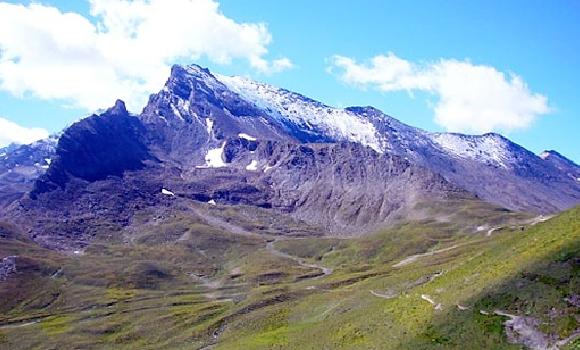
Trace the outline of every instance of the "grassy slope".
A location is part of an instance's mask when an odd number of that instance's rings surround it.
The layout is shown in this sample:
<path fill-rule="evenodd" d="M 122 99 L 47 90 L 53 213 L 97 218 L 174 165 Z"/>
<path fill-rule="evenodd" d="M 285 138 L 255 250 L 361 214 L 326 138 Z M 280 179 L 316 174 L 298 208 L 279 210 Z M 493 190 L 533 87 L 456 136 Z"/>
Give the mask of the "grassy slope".
<path fill-rule="evenodd" d="M 390 230 L 352 240 L 319 238 L 278 241 L 276 248 L 318 264 L 335 268 L 332 275 L 313 280 L 302 278 L 318 271 L 299 266 L 295 261 L 270 254 L 265 248 L 268 237 L 235 235 L 210 226 L 195 218 L 176 216 L 155 225 L 145 225 L 131 235 L 131 245 L 118 240 L 98 240 L 81 256 L 65 256 L 39 248 L 20 236 L 1 240 L 0 255 L 20 255 L 27 264 L 18 274 L 0 285 L 0 326 L 0 349 L 37 348 L 101 348 L 122 349 L 199 348 L 218 339 L 217 349 L 311 349 L 488 348 L 519 348 L 508 344 L 501 324 L 506 318 L 479 313 L 499 309 L 515 314 L 528 314 L 544 319 L 543 331 L 565 337 L 578 327 L 576 320 L 578 310 L 569 307 L 563 298 L 573 293 L 580 294 L 578 266 L 580 234 L 580 208 L 573 209 L 547 222 L 530 227 L 499 230 L 488 238 L 484 232 L 473 234 L 477 225 L 505 225 L 522 217 L 466 203 L 444 222 L 426 220 L 402 225 Z M 453 246 L 457 247 L 398 268 L 392 266 L 409 255 Z M 427 294 L 442 307 L 439 311 L 420 297 Z M 372 295 L 371 291 L 393 297 L 388 300 Z M 39 321 L 23 327 L 19 320 Z M 470 308 L 462 312 L 457 304 Z"/>
<path fill-rule="evenodd" d="M 541 317 L 545 323 L 542 329 L 565 337 L 578 327 L 576 320 L 578 310 L 570 307 L 563 299 L 573 293 L 580 293 L 578 266 L 580 234 L 580 209 L 577 208 L 547 222 L 526 229 L 504 230 L 490 237 L 479 235 L 469 237 L 454 237 L 461 244 L 458 248 L 420 260 L 401 268 L 392 268 L 399 246 L 413 246 L 418 234 L 426 241 L 435 238 L 426 233 L 430 228 L 411 225 L 356 241 L 329 241 L 326 245 L 318 239 L 313 246 L 306 241 L 288 242 L 293 251 L 300 251 L 296 244 L 321 248 L 312 257 L 324 256 L 322 263 L 337 266 L 337 273 L 329 278 L 337 283 L 327 285 L 324 291 L 267 311 L 263 310 L 255 319 L 255 326 L 248 331 L 247 320 L 240 322 L 239 328 L 224 334 L 221 348 L 293 348 L 310 349 L 333 348 L 373 349 L 426 348 L 519 348 L 507 343 L 501 324 L 505 319 L 498 316 L 481 314 L 480 309 L 492 313 L 496 308 L 518 315 L 528 314 Z M 346 256 L 351 256 L 353 261 L 367 261 L 362 272 L 354 272 L 363 265 L 345 266 Z M 431 304 L 421 299 L 423 293 L 442 305 L 441 310 L 435 310 Z M 370 290 L 396 296 L 387 300 L 371 295 Z M 350 284 L 353 276 L 374 276 L 354 284 Z M 552 306 L 558 311 L 556 316 L 549 317 Z M 429 282 L 428 277 L 438 273 L 443 274 Z M 457 304 L 470 308 L 464 311 L 457 309 Z M 329 245 L 336 249 L 328 254 L 321 253 L 329 250 Z M 405 240 L 397 245 L 391 245 L 394 240 Z M 341 281 L 345 284 L 337 288 L 333 287 Z"/>

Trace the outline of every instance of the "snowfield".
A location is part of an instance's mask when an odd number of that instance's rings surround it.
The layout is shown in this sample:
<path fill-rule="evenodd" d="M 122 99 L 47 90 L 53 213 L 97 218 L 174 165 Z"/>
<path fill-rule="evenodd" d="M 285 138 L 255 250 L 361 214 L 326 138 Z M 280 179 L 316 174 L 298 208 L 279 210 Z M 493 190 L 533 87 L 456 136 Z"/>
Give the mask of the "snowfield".
<path fill-rule="evenodd" d="M 264 110 L 268 115 L 280 121 L 289 121 L 295 124 L 311 129 L 316 129 L 337 140 L 346 140 L 363 144 L 372 148 L 379 152 L 383 150 L 376 130 L 373 124 L 364 118 L 348 110 L 331 107 L 298 94 L 266 84 L 253 81 L 243 77 L 235 76 L 231 77 L 215 74 L 215 77 L 229 89 Z"/>

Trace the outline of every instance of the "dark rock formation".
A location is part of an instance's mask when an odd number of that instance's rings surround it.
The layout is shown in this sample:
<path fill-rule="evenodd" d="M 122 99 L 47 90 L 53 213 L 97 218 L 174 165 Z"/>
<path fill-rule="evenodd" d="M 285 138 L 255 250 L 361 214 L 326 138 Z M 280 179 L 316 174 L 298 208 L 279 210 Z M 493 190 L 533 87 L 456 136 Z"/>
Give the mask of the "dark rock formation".
<path fill-rule="evenodd" d="M 40 193 L 64 187 L 71 177 L 90 182 L 105 179 L 109 176 L 120 176 L 127 170 L 143 169 L 145 161 L 154 159 L 149 153 L 145 140 L 146 135 L 145 129 L 139 119 L 129 115 L 122 101 L 117 101 L 114 106 L 101 115 L 96 115 L 86 118 L 66 129 L 60 138 L 56 150 L 56 154 L 49 170 L 37 181 L 31 194 L 34 199 Z"/>

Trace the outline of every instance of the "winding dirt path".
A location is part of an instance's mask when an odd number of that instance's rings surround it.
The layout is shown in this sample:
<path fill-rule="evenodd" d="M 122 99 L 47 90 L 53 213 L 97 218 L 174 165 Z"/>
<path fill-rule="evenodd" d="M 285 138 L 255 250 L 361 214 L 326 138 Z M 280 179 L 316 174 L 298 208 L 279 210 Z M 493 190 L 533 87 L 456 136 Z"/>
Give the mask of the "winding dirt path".
<path fill-rule="evenodd" d="M 449 251 L 457 248 L 464 244 L 455 244 L 451 246 L 437 250 L 436 250 L 409 256 L 405 258 L 392 266 L 396 268 L 405 266 L 410 264 L 421 258 L 435 255 Z M 541 215 L 525 221 L 520 224 L 521 225 L 533 226 L 546 221 L 554 216 L 545 216 Z M 485 236 L 491 236 L 495 232 L 501 229 L 508 227 L 515 227 L 518 225 L 509 225 L 505 226 L 495 226 L 488 229 Z"/>
<path fill-rule="evenodd" d="M 524 221 L 523 221 L 519 224 L 506 225 L 502 226 L 496 226 L 492 227 L 487 231 L 486 236 L 490 236 L 496 231 L 506 228 L 511 227 L 512 229 L 517 227 L 518 226 L 533 226 L 540 223 L 544 222 L 552 218 L 554 216 L 552 215 L 547 216 L 541 215 L 538 216 Z"/>
<path fill-rule="evenodd" d="M 31 320 L 23 321 L 18 321 L 8 322 L 2 325 L 0 325 L 0 330 L 5 329 L 9 329 L 16 328 L 25 327 L 40 323 L 43 319 L 47 318 L 50 316 L 46 316 L 44 317 L 39 317 Z"/>
<path fill-rule="evenodd" d="M 386 293 L 377 292 L 373 290 L 369 290 L 370 294 L 379 298 L 388 299 L 392 299 L 396 297 L 397 297 L 398 294 L 391 292 L 390 291 Z"/>
<path fill-rule="evenodd" d="M 220 217 L 211 215 L 208 209 L 204 208 L 200 208 L 190 204 L 189 208 L 194 214 L 201 218 L 209 225 L 218 227 L 228 232 L 242 235 L 251 236 L 256 236 L 256 234 L 248 231 L 242 227 L 231 223 L 226 221 Z"/>
<path fill-rule="evenodd" d="M 278 257 L 290 259 L 296 262 L 301 266 L 306 268 L 310 268 L 319 269 L 322 273 L 322 275 L 310 277 L 307 278 L 311 279 L 317 279 L 332 274 L 333 269 L 325 267 L 320 265 L 308 263 L 303 259 L 295 256 L 290 255 L 275 248 L 275 243 L 282 240 L 274 240 L 267 243 L 266 248 L 270 253 Z"/>
<path fill-rule="evenodd" d="M 454 244 L 454 245 L 449 247 L 443 248 L 438 250 L 430 251 L 423 253 L 410 256 L 393 265 L 396 268 L 405 266 L 410 264 L 421 258 L 429 256 L 431 256 L 445 252 L 455 249 L 460 246 L 458 244 Z"/>
<path fill-rule="evenodd" d="M 428 302 L 429 303 L 433 306 L 435 310 L 440 310 L 442 309 L 442 305 L 441 303 L 437 303 L 433 300 L 431 296 L 427 294 L 421 294 L 421 299 Z"/>

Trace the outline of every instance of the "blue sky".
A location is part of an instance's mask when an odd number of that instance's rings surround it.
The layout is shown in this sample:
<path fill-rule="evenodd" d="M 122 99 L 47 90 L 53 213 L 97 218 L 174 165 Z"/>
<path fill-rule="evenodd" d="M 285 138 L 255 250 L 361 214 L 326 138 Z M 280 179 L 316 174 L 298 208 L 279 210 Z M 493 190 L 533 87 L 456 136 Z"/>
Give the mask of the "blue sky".
<path fill-rule="evenodd" d="M 432 131 L 499 131 L 514 141 L 537 153 L 545 149 L 555 149 L 580 163 L 580 101 L 578 94 L 580 75 L 580 3 L 572 1 L 358 1 L 294 1 L 223 0 L 219 2 L 220 15 L 236 23 L 265 23 L 270 41 L 264 38 L 242 44 L 237 49 L 221 52 L 230 59 L 221 59 L 211 43 L 196 45 L 193 41 L 203 39 L 185 34 L 160 38 L 191 43 L 190 50 L 159 58 L 166 65 L 173 63 L 197 63 L 224 74 L 247 75 L 306 95 L 334 106 L 372 105 L 406 123 Z M 54 132 L 91 111 L 100 101 L 62 89 L 62 93 L 50 91 L 41 82 L 19 85 L 21 81 L 35 80 L 38 75 L 21 73 L 9 87 L 4 80 L 0 93 L 0 116 L 23 127 L 39 127 Z M 44 6 L 52 6 L 63 12 L 76 12 L 94 24 L 102 20 L 105 12 L 99 17 L 91 16 L 89 1 L 40 1 Z M 449 82 L 462 73 L 467 85 L 489 84 L 481 88 L 485 96 L 472 96 Z M 397 62 L 407 68 L 381 79 L 374 78 L 392 67 Z M 176 49 L 151 40 L 148 44 L 151 50 L 161 47 L 169 52 Z M 115 0 L 98 0 L 100 6 L 115 9 Z M 139 87 L 152 93 L 162 85 L 148 84 Z M 0 34 L 0 45 L 5 53 L 10 41 Z M 27 27 L 13 20 L 14 35 L 24 35 L 16 31 Z M 494 117 L 473 108 L 489 105 Z M 278 70 L 275 62 L 282 59 L 292 62 L 292 69 L 282 62 Z M 29 5 L 30 1 L 9 1 L 3 3 Z M 526 86 L 520 87 L 510 74 L 516 75 Z M 42 35 L 42 29 L 35 29 L 26 35 Z M 495 96 L 505 100 L 501 104 L 488 100 Z M 223 30 L 224 40 L 232 37 L 231 31 Z M 150 74 L 145 77 L 159 82 L 158 75 Z M 51 79 L 58 83 L 59 79 L 49 75 L 37 79 Z M 377 57 L 385 59 L 380 65 L 371 60 Z M 152 61 L 146 69 L 152 69 L 160 62 Z M 19 46 L 12 52 L 29 52 Z M 63 81 L 75 76 L 63 74 Z M 444 72 L 434 79 L 433 72 Z M 471 107 L 462 109 L 465 100 Z M 201 37 L 205 27 L 197 29 Z M 112 103 L 103 101 L 103 109 Z M 472 74 L 483 74 L 477 80 Z M 337 61 L 337 54 L 346 60 Z M 175 0 L 178 4 L 189 0 Z M 3 75 L 0 67 L 0 84 Z"/>

